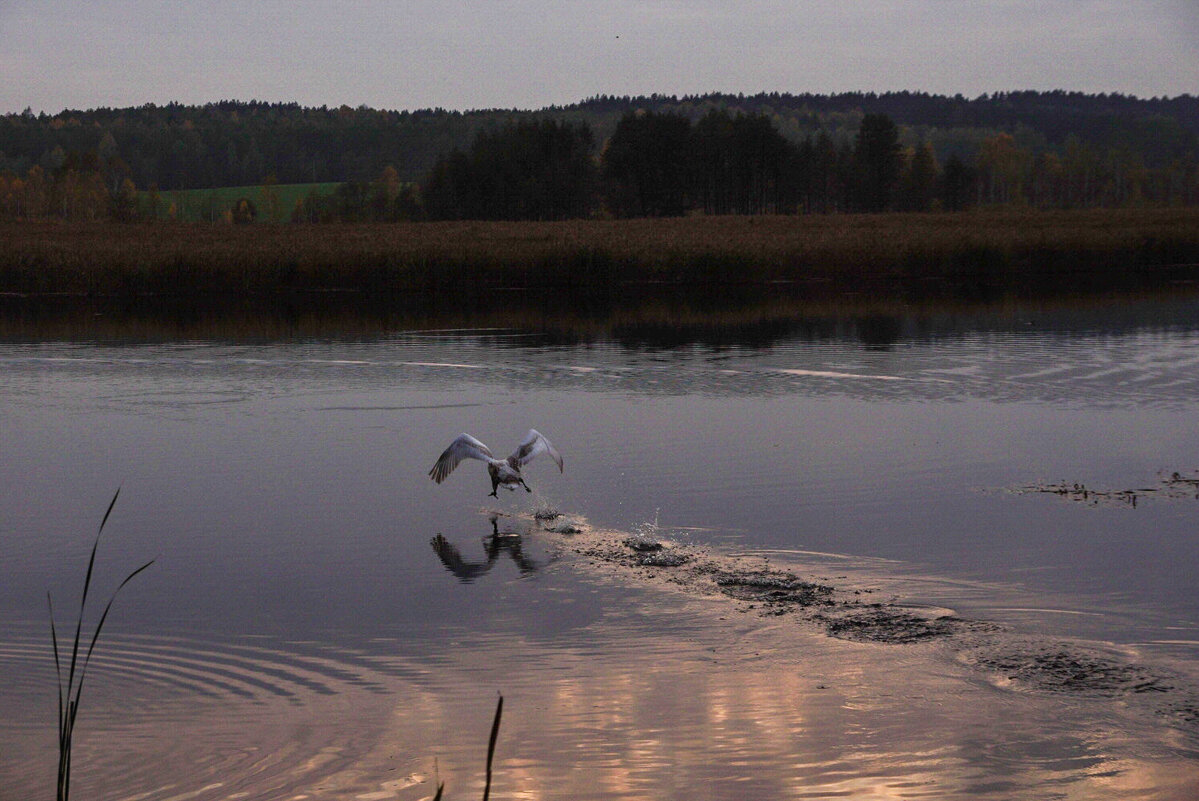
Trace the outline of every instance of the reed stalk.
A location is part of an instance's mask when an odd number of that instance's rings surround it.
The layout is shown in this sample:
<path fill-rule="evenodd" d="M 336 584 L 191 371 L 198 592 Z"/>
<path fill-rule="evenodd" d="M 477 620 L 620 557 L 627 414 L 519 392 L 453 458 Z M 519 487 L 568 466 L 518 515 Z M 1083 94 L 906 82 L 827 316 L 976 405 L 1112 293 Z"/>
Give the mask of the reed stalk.
<path fill-rule="evenodd" d="M 489 801 L 492 778 L 492 771 L 493 759 L 501 720 L 503 704 L 502 694 L 499 698 L 490 734 L 486 764 L 486 779 L 483 797 L 483 801 Z"/>
<path fill-rule="evenodd" d="M 51 595 L 47 593 L 58 690 L 58 744 L 59 752 L 56 801 L 69 801 L 72 744 L 82 690 L 91 658 L 115 598 L 122 588 L 137 575 L 150 566 L 154 560 L 149 561 L 129 574 L 111 595 L 101 614 L 85 650 L 81 653 L 83 639 L 83 621 L 100 537 L 119 496 L 118 488 L 103 517 L 90 556 L 83 586 L 75 632 L 68 660 L 64 649 L 60 650 Z"/>
<path fill-rule="evenodd" d="M 498 700 L 497 706 L 490 734 L 486 764 L 486 776 L 483 801 L 489 801 L 492 778 L 492 771 L 493 761 L 501 719 L 503 703 L 502 694 Z M 442 801 L 445 784 L 440 781 L 432 801 Z"/>

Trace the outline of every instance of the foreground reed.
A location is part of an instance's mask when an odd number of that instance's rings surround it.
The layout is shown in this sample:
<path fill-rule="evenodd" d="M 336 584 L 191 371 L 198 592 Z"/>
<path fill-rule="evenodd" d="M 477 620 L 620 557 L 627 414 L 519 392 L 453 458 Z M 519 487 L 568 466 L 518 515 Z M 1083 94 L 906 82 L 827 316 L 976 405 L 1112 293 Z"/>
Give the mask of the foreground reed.
<path fill-rule="evenodd" d="M 68 655 L 65 641 L 60 645 L 51 593 L 47 593 L 53 649 L 58 689 L 58 740 L 59 754 L 56 793 L 56 801 L 69 801 L 73 736 L 88 668 L 105 623 L 118 594 L 134 578 L 153 564 L 155 560 L 150 560 L 128 574 L 111 594 L 88 641 L 84 636 L 83 623 L 88 601 L 100 538 L 119 497 L 119 488 L 105 511 L 92 547 L 84 580 L 74 634 Z M 486 759 L 483 801 L 489 801 L 493 776 L 494 758 L 502 716 L 503 696 L 499 695 L 490 732 Z M 439 783 L 433 801 L 442 801 L 445 783 Z"/>
<path fill-rule="evenodd" d="M 81 652 L 83 622 L 100 536 L 119 496 L 119 489 L 114 495 L 104 515 L 94 542 L 85 577 L 73 641 L 68 660 L 65 653 L 60 653 L 52 599 L 48 592 L 52 641 L 58 688 L 58 741 L 59 753 L 56 801 L 69 801 L 72 742 L 82 690 L 90 660 L 112 605 L 121 589 L 138 574 L 153 564 L 153 559 L 129 574 L 111 595 L 98 621 L 85 651 Z"/>
<path fill-rule="evenodd" d="M 485 785 L 483 796 L 483 801 L 489 801 L 493 772 L 493 760 L 499 732 L 503 706 L 503 695 L 498 698 L 497 705 L 490 733 L 486 763 Z M 433 801 L 442 801 L 444 789 L 444 782 L 438 784 Z"/>

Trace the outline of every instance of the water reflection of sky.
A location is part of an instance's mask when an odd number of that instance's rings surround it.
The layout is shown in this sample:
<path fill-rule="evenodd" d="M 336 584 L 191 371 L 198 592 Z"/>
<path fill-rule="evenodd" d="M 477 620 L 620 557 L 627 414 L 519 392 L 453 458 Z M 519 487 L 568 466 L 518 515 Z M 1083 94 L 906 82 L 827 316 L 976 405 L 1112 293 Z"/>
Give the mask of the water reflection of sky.
<path fill-rule="evenodd" d="M 1085 311 L 979 315 L 852 320 L 739 341 L 638 344 L 638 332 L 565 343 L 540 331 L 457 331 L 279 342 L 25 343 L 0 346 L 1 482 L 8 488 L 0 517 L 0 676 L 10 679 L 0 751 L 43 759 L 52 739 L 34 737 L 39 701 L 52 704 L 41 625 L 47 588 L 69 609 L 91 533 L 117 484 L 123 492 L 101 548 L 100 587 L 148 557 L 158 562 L 125 593 L 114 614 L 114 659 L 94 688 L 96 729 L 129 731 L 111 753 L 93 739 L 86 764 L 105 763 L 94 782 L 112 782 L 156 740 L 125 714 L 130 697 L 160 725 L 193 725 L 191 744 L 164 743 L 166 766 L 210 756 L 214 772 L 274 774 L 290 790 L 309 780 L 343 782 L 347 791 L 430 795 L 428 784 L 384 786 L 384 775 L 428 772 L 417 751 L 435 751 L 447 776 L 475 783 L 495 692 L 509 696 L 504 772 L 511 794 L 578 798 L 854 794 L 1019 797 L 1065 781 L 1091 798 L 1195 786 L 1189 751 L 1136 758 L 1124 718 L 1050 698 L 997 693 L 923 651 L 832 642 L 576 573 L 542 541 L 490 551 L 483 466 L 466 463 L 441 487 L 424 475 L 439 451 L 463 429 L 505 454 L 531 425 L 551 436 L 567 458 L 564 475 L 534 462 L 528 480 L 561 508 L 625 529 L 655 516 L 693 541 L 735 551 L 832 553 L 860 563 L 891 559 L 907 593 L 967 612 L 1070 635 L 1140 644 L 1196 638 L 1194 500 L 1150 500 L 1131 510 L 1004 491 L 1036 481 L 1075 481 L 1114 490 L 1153 484 L 1161 471 L 1196 469 L 1197 326 L 1186 303 L 1144 304 Z M 241 686 L 310 648 L 324 649 L 327 696 L 298 681 L 291 701 L 250 682 L 252 702 L 219 687 L 202 702 L 172 666 L 151 682 L 126 678 L 150 650 L 137 637 L 159 637 L 198 660 L 190 672 Z M 250 637 L 270 644 L 252 667 L 229 667 L 228 656 Z M 295 778 L 305 748 L 326 754 L 327 768 Z M 221 763 L 215 744 L 229 738 L 233 722 L 248 738 Z M 283 756 L 268 770 L 247 755 L 257 742 Z M 500 509 L 527 508 L 525 493 L 500 497 Z M 379 715 L 378 687 L 396 703 Z M 457 554 L 430 547 L 439 535 Z M 41 786 L 24 772 L 15 786 Z"/>

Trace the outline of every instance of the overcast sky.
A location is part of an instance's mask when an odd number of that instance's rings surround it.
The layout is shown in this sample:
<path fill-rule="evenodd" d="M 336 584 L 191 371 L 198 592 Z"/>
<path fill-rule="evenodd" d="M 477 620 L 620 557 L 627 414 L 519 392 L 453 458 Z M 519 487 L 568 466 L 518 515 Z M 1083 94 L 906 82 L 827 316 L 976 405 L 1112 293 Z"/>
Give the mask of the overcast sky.
<path fill-rule="evenodd" d="M 193 104 L 223 99 L 293 101 L 309 106 L 350 104 L 390 109 L 532 107 L 571 103 L 596 94 L 810 92 L 913 90 L 968 96 L 1013 89 L 1060 89 L 1155 96 L 1199 93 L 1199 0 L 837 0 L 716 2 L 712 0 L 337 0 L 170 0 L 0 0 L 0 113 L 178 102 Z"/>

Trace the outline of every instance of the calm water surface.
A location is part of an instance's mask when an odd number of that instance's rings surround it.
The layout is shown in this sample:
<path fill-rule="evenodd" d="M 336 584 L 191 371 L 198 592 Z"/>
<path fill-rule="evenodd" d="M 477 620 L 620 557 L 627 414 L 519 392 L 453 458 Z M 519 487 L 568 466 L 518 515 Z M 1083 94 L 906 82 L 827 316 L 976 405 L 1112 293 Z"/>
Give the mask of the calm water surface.
<path fill-rule="evenodd" d="M 1199 475 L 1199 306 L 1191 296 L 872 317 L 821 318 L 720 336 L 623 330 L 576 338 L 540 329 L 385 330 L 373 336 L 194 340 L 9 337 L 0 351 L 0 799 L 48 798 L 54 785 L 54 676 L 45 593 L 52 592 L 62 626 L 73 612 L 92 536 L 114 491 L 122 492 L 101 544 L 96 586 L 105 592 L 145 559 L 157 561 L 120 596 L 91 669 L 77 736 L 74 789 L 80 799 L 426 798 L 443 779 L 451 798 L 477 797 L 496 694 L 505 694 L 495 798 L 1192 798 L 1199 794 L 1199 727 L 1188 699 L 1199 697 L 1199 499 L 1161 479 Z M 530 426 L 550 435 L 567 460 L 563 475 L 544 460 L 525 469 L 539 497 L 598 526 L 625 531 L 654 518 L 676 539 L 728 555 L 764 556 L 803 573 L 867 583 L 886 598 L 1004 624 L 1006 634 L 1107 650 L 1172 676 L 1170 702 L 1024 688 L 972 667 L 935 642 L 905 646 L 847 642 L 789 620 L 603 572 L 561 550 L 551 533 L 494 541 L 488 511 L 529 512 L 535 496 L 504 493 L 495 502 L 482 464 L 466 463 L 439 487 L 425 475 L 442 448 L 465 430 L 506 454 Z M 1104 491 L 1139 489 L 1138 503 L 1017 491 L 1053 481 Z M 456 577 L 429 544 L 440 533 L 472 567 Z"/>

